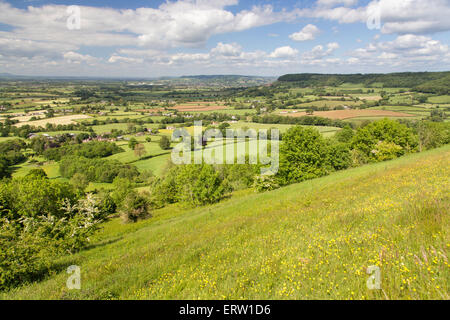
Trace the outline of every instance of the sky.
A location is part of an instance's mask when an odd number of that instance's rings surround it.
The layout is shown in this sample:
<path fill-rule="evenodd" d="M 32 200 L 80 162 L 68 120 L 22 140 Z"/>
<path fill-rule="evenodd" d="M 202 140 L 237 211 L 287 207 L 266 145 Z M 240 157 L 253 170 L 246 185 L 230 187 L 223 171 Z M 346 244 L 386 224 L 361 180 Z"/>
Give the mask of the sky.
<path fill-rule="evenodd" d="M 288 73 L 380 73 L 410 71 L 450 71 L 450 0 L 226 0 L 131 0 L 127 1 L 27 0 L 0 0 L 0 73 L 47 76 L 150 77 L 210 74 L 229 74 L 279 76 Z"/>

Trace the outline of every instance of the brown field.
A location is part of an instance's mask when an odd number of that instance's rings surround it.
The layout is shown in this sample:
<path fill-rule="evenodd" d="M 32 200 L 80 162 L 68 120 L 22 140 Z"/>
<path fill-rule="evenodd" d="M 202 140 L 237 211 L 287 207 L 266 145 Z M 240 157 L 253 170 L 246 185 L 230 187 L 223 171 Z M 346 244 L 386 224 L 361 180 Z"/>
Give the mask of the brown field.
<path fill-rule="evenodd" d="M 353 118 L 360 117 L 384 117 L 382 116 L 391 117 L 414 117 L 415 115 L 400 112 L 381 110 L 364 109 L 360 110 L 344 110 L 322 111 L 318 111 L 314 112 L 312 116 L 316 116 L 321 117 L 333 119 L 340 119 L 340 120 Z M 287 116 L 298 117 L 303 116 L 307 116 L 306 112 L 299 112 L 295 113 L 281 114 Z"/>
<path fill-rule="evenodd" d="M 211 102 L 189 102 L 191 103 L 187 103 L 176 105 L 176 106 L 171 108 L 171 109 L 175 109 L 181 112 L 186 112 L 205 111 L 209 111 L 222 110 L 227 108 L 226 106 L 219 103 Z"/>
<path fill-rule="evenodd" d="M 188 112 L 205 111 L 209 111 L 222 110 L 226 109 L 226 106 L 220 105 L 213 105 L 209 106 L 203 105 L 194 105 L 190 106 L 186 105 L 179 105 L 169 109 L 175 109 L 181 112 Z"/>
<path fill-rule="evenodd" d="M 382 97 L 380 96 L 359 96 L 358 98 L 361 100 L 373 101 L 377 101 L 382 99 Z"/>
<path fill-rule="evenodd" d="M 153 113 L 163 112 L 165 112 L 169 111 L 162 108 L 155 108 L 153 109 L 139 109 L 135 110 L 138 112 Z"/>
<path fill-rule="evenodd" d="M 39 120 L 22 122 L 15 124 L 15 126 L 20 127 L 26 125 L 28 125 L 38 127 L 40 126 L 43 127 L 48 123 L 59 125 L 59 124 L 64 125 L 76 123 L 72 120 L 87 119 L 91 117 L 87 115 L 70 115 L 68 116 L 64 116 L 58 117 Z"/>

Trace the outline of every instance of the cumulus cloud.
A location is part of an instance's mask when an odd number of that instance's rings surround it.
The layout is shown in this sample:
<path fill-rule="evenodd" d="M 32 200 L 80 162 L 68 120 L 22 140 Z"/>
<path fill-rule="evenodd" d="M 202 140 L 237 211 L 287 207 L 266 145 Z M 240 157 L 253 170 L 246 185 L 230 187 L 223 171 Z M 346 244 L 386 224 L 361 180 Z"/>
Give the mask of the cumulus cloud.
<path fill-rule="evenodd" d="M 304 52 L 301 56 L 301 63 L 305 65 L 321 65 L 323 66 L 331 64 L 335 64 L 341 61 L 341 58 L 331 57 L 339 47 L 339 43 L 333 42 L 326 45 L 327 46 L 319 45 L 315 46 L 312 50 Z"/>
<path fill-rule="evenodd" d="M 231 56 L 235 57 L 240 55 L 242 51 L 242 47 L 238 44 L 237 43 L 225 44 L 221 42 L 219 42 L 216 47 L 211 50 L 211 54 L 221 56 Z"/>
<path fill-rule="evenodd" d="M 427 36 L 409 34 L 407 35 L 402 35 L 391 41 L 371 43 L 363 48 L 359 48 L 351 52 L 348 62 L 354 64 L 358 63 L 362 65 L 388 65 L 409 67 L 426 66 L 435 66 L 444 63 L 450 62 L 450 53 L 448 45 L 442 43 Z"/>
<path fill-rule="evenodd" d="M 297 41 L 301 41 L 314 40 L 315 38 L 320 32 L 319 28 L 312 24 L 307 24 L 303 29 L 296 33 L 294 33 L 289 36 L 292 40 Z"/>
<path fill-rule="evenodd" d="M 298 54 L 299 53 L 298 50 L 291 48 L 293 47 L 288 46 L 284 46 L 276 49 L 269 55 L 270 58 L 274 58 L 276 59 L 283 58 L 288 59 L 295 58 Z"/>
<path fill-rule="evenodd" d="M 349 7 L 356 4 L 356 1 L 323 0 L 319 0 L 313 8 L 303 9 L 298 10 L 297 15 L 301 17 L 318 18 L 336 21 L 340 23 L 366 23 L 375 14 L 379 14 L 380 21 L 382 25 L 382 32 L 388 34 L 430 34 L 438 32 L 450 30 L 450 21 L 448 17 L 450 14 L 450 0 L 429 0 L 425 1 L 419 0 L 374 0 L 369 2 L 366 6 Z"/>
<path fill-rule="evenodd" d="M 230 1 L 181 0 L 174 2 L 165 2 L 157 8 L 139 8 L 135 10 L 128 9 L 124 10 L 83 6 L 80 7 L 80 16 L 81 26 L 80 30 L 68 30 L 67 25 L 68 13 L 67 6 L 57 5 L 46 5 L 42 7 L 29 7 L 25 9 L 18 9 L 5 2 L 0 2 L 0 22 L 14 27 L 13 33 L 17 36 L 57 41 L 75 43 L 82 45 L 95 45 L 99 46 L 118 45 L 138 45 L 156 48 L 194 47 L 203 45 L 212 35 L 230 32 L 241 31 L 256 27 L 294 19 L 296 14 L 285 11 L 275 12 L 271 5 L 255 6 L 248 10 L 241 11 L 234 14 L 225 7 L 237 4 L 237 1 Z"/>

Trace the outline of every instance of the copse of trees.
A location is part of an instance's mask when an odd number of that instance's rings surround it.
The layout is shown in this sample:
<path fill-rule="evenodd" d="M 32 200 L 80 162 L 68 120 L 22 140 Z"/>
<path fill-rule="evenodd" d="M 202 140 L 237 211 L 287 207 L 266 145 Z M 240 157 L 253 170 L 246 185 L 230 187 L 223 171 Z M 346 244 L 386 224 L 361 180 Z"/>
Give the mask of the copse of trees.
<path fill-rule="evenodd" d="M 125 151 L 114 143 L 109 142 L 105 142 L 91 141 L 91 142 L 80 144 L 67 144 L 62 146 L 58 148 L 51 148 L 44 151 L 43 154 L 47 159 L 52 160 L 59 161 L 63 157 L 67 155 L 80 156 L 91 159 L 94 158 L 101 158 L 109 156 L 118 153 Z"/>
<path fill-rule="evenodd" d="M 292 117 L 276 115 L 266 115 L 262 116 L 253 116 L 251 121 L 256 123 L 271 124 L 289 124 L 300 125 L 323 126 L 331 126 L 343 128 L 347 125 L 352 125 L 340 120 L 335 120 L 327 118 L 320 117 L 314 116 L 310 116 Z"/>
<path fill-rule="evenodd" d="M 152 187 L 152 202 L 159 206 L 178 202 L 187 204 L 191 206 L 197 206 L 219 202 L 223 198 L 232 191 L 238 190 L 251 187 L 258 172 L 259 165 L 244 164 L 224 165 L 216 166 L 204 164 L 199 165 L 191 164 L 192 165 L 171 166 L 163 177 L 156 179 Z"/>
<path fill-rule="evenodd" d="M 139 176 L 139 172 L 135 166 L 128 164 L 124 164 L 116 160 L 109 160 L 97 158 L 90 159 L 88 158 L 77 156 L 64 156 L 59 163 L 59 169 L 62 177 L 70 179 L 77 173 L 84 174 L 88 180 L 91 182 L 112 183 L 116 177 L 127 178 L 132 180 Z"/>

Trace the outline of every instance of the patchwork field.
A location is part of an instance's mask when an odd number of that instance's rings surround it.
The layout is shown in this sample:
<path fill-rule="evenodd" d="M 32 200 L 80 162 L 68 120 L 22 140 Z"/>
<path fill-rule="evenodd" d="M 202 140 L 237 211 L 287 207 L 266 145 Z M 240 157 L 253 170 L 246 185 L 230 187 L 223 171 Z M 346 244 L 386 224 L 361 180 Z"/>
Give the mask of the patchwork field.
<path fill-rule="evenodd" d="M 223 110 L 228 108 L 224 105 L 220 103 L 208 102 L 190 102 L 192 103 L 187 103 L 179 104 L 174 107 L 170 108 L 171 109 L 175 109 L 181 112 L 187 112 L 204 111 L 208 111 Z"/>
<path fill-rule="evenodd" d="M 341 119 L 341 120 L 360 117 L 413 117 L 414 115 L 407 113 L 398 112 L 385 110 L 363 109 L 359 110 L 342 110 L 322 111 L 318 111 L 314 112 L 312 116 L 323 117 L 333 119 Z M 281 115 L 295 117 L 307 116 L 308 114 L 306 112 L 286 113 L 278 113 Z"/>
<path fill-rule="evenodd" d="M 33 121 L 26 121 L 15 124 L 15 126 L 20 127 L 25 125 L 29 125 L 39 127 L 45 127 L 46 124 L 49 123 L 57 125 L 64 125 L 77 123 L 73 120 L 88 119 L 91 117 L 87 115 L 83 115 L 79 114 L 81 115 L 73 115 L 57 117 L 44 119 Z"/>

